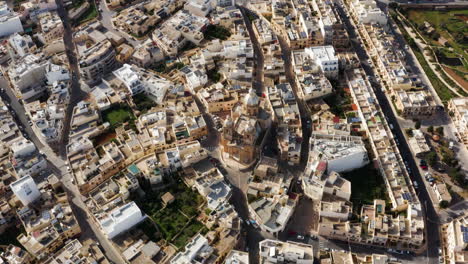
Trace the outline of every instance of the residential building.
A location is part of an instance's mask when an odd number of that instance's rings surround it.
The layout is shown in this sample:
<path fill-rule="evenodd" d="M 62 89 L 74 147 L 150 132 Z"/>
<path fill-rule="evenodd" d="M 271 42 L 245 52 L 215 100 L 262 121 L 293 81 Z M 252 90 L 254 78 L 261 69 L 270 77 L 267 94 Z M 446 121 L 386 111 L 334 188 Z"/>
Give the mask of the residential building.
<path fill-rule="evenodd" d="M 47 162 L 45 158 L 41 155 L 35 146 L 34 143 L 24 138 L 20 139 L 9 143 L 11 144 L 10 149 L 12 153 L 10 156 L 10 161 L 13 168 L 18 178 L 29 175 L 34 177 L 47 167 Z"/>
<path fill-rule="evenodd" d="M 25 56 L 30 54 L 34 54 L 37 48 L 32 39 L 29 35 L 21 35 L 17 33 L 13 33 L 8 39 L 8 49 L 10 57 L 15 60 L 19 59 Z"/>
<path fill-rule="evenodd" d="M 275 237 L 285 229 L 288 222 L 293 213 L 298 201 L 298 197 L 294 194 L 288 194 L 287 191 L 289 188 L 293 179 L 289 174 L 275 173 L 273 171 L 262 177 L 260 181 L 254 182 L 250 182 L 247 192 L 249 196 L 254 198 L 248 205 L 249 211 L 252 218 L 258 225 L 262 231 L 270 233 Z"/>
<path fill-rule="evenodd" d="M 188 11 L 190 13 L 200 17 L 206 17 L 216 6 L 218 1 L 216 0 L 190 0 L 184 5 L 184 9 Z"/>
<path fill-rule="evenodd" d="M 180 71 L 185 76 L 186 82 L 190 90 L 194 92 L 198 90 L 198 88 L 204 87 L 204 86 L 208 81 L 208 77 L 204 68 L 204 65 L 198 64 L 194 65 L 193 63 L 192 65 L 183 67 Z"/>
<path fill-rule="evenodd" d="M 39 97 L 45 92 L 46 88 L 44 84 L 46 80 L 46 72 L 47 62 L 42 60 L 38 57 L 31 54 L 23 57 L 8 69 L 8 76 L 11 84 L 15 90 L 22 100 L 31 100 Z"/>
<path fill-rule="evenodd" d="M 409 138 L 408 142 L 411 149 L 416 156 L 421 158 L 425 157 L 425 154 L 429 152 L 431 150 L 429 145 L 427 143 L 424 133 L 420 130 L 412 130 L 412 136 L 410 137 Z"/>
<path fill-rule="evenodd" d="M 304 190 L 304 194 L 311 199 L 317 201 L 322 201 L 323 197 L 325 196 L 329 197 L 331 201 L 349 201 L 351 196 L 351 183 L 347 180 L 335 172 L 325 173 L 327 165 L 325 161 L 321 161 L 314 167 L 313 171 L 309 171 L 309 164 L 308 164 L 305 172 L 302 177 L 302 187 Z"/>
<path fill-rule="evenodd" d="M 339 67 L 338 62 L 338 58 L 335 53 L 333 46 L 320 46 L 316 47 L 309 47 L 304 49 L 304 51 L 315 63 L 315 64 L 319 66 L 323 73 L 327 78 L 336 79 L 338 76 Z"/>
<path fill-rule="evenodd" d="M 468 146 L 468 97 L 464 97 L 462 98 L 454 98 L 449 101 L 447 108 L 450 114 L 450 116 L 454 125 L 455 126 L 458 138 L 464 143 L 467 148 Z"/>
<path fill-rule="evenodd" d="M 135 47 L 135 50 L 130 59 L 132 63 L 142 68 L 147 68 L 159 62 L 163 61 L 165 57 L 163 51 L 156 45 L 155 41 L 148 39 L 137 47 Z"/>
<path fill-rule="evenodd" d="M 277 138 L 279 150 L 280 151 L 279 156 L 281 160 L 284 160 L 291 164 L 297 164 L 300 162 L 302 141 L 302 126 L 299 109 L 295 96 L 289 83 L 280 83 L 273 87 L 268 87 L 268 98 L 274 113 L 274 121 L 278 122 L 277 131 Z"/>
<path fill-rule="evenodd" d="M 7 264 L 28 264 L 33 262 L 33 259 L 29 253 L 25 250 L 17 246 L 11 245 L 11 244 L 4 248 L 4 251 L 0 253 L 0 260 Z"/>
<path fill-rule="evenodd" d="M 52 176 L 47 179 L 49 184 L 40 189 L 41 197 L 40 202 L 21 207 L 17 210 L 17 214 L 24 228 L 26 233 L 21 234 L 16 238 L 26 250 L 35 258 L 39 260 L 44 260 L 64 245 L 66 241 L 77 236 L 81 233 L 80 227 L 74 215 L 68 202 L 68 198 L 56 176 Z"/>
<path fill-rule="evenodd" d="M 381 25 L 387 25 L 387 16 L 381 9 L 377 7 L 377 4 L 375 0 L 356 0 L 350 3 L 350 10 L 354 17 L 359 23 L 366 24 L 373 23 L 377 23 Z"/>
<path fill-rule="evenodd" d="M 97 243 L 89 239 L 84 241 L 83 244 L 76 239 L 67 241 L 65 245 L 57 252 L 48 258 L 44 263 L 47 264 L 55 264 L 66 263 L 72 261 L 84 264 L 90 264 L 94 263 L 105 264 L 109 264 L 109 262 Z"/>
<path fill-rule="evenodd" d="M 238 92 L 234 91 L 229 91 L 225 89 L 222 84 L 216 84 L 210 87 L 200 89 L 197 94 L 201 102 L 205 107 L 209 113 L 226 112 L 231 110 L 236 103 L 240 100 Z"/>
<path fill-rule="evenodd" d="M 397 111 L 401 111 L 401 115 L 408 117 L 415 116 L 419 116 L 430 115 L 434 114 L 439 107 L 435 102 L 433 98 L 428 91 L 421 90 L 419 91 L 411 91 L 399 90 L 395 92 L 395 104 Z"/>
<path fill-rule="evenodd" d="M 159 28 L 153 32 L 152 38 L 164 52 L 166 54 L 170 56 L 177 55 L 178 51 L 184 47 L 189 41 L 197 45 L 203 40 L 203 32 L 208 24 L 208 19 L 206 18 L 195 15 L 186 10 L 180 10 L 170 18 L 163 23 L 160 28 Z"/>
<path fill-rule="evenodd" d="M 42 103 L 38 100 L 28 103 L 24 105 L 28 116 L 32 122 L 31 128 L 35 131 L 42 143 L 52 145 L 60 140 L 62 133 L 63 125 L 63 121 L 65 114 L 66 105 L 69 99 L 68 82 L 60 81 L 62 82 L 54 82 L 52 85 L 48 86 L 49 97 L 46 102 Z"/>
<path fill-rule="evenodd" d="M 126 89 L 129 95 L 133 96 L 139 93 L 143 92 L 147 94 L 152 96 L 157 104 L 162 104 L 166 98 L 166 94 L 169 90 L 174 89 L 175 84 L 172 82 L 164 78 L 159 76 L 152 72 L 139 67 L 135 65 L 124 64 L 122 67 L 114 71 L 113 72 L 114 76 L 120 81 Z"/>
<path fill-rule="evenodd" d="M 381 112 L 378 109 L 376 97 L 371 86 L 360 69 L 356 69 L 346 72 L 347 81 L 350 88 L 351 95 L 356 106 L 363 127 L 369 140 L 371 148 L 375 157 L 374 162 L 380 173 L 384 179 L 394 211 L 407 211 L 405 220 L 400 219 L 394 220 L 399 222 L 402 227 L 407 224 L 411 225 L 411 230 L 404 229 L 405 233 L 398 232 L 392 243 L 398 243 L 403 240 L 406 241 L 405 247 L 412 249 L 421 247 L 424 237 L 424 232 L 425 226 L 422 217 L 422 206 L 419 201 L 398 148 L 393 139 L 393 135 Z M 384 244 L 391 240 L 386 239 L 387 235 L 383 235 L 382 239 L 376 238 L 371 241 L 369 237 L 366 243 L 377 243 Z M 355 231 L 354 234 L 360 233 L 359 229 L 354 230 L 355 224 L 348 227 Z M 360 240 L 359 236 L 352 236 L 353 240 Z M 387 221 L 391 218 L 386 216 Z M 389 225 L 394 230 L 393 226 Z"/>
<path fill-rule="evenodd" d="M 95 43 L 90 46 L 83 49 L 79 50 L 80 59 L 79 63 L 81 75 L 87 84 L 91 85 L 99 83 L 103 77 L 107 74 L 111 73 L 117 66 L 116 55 L 115 51 L 110 41 L 106 39 L 101 42 Z"/>
<path fill-rule="evenodd" d="M 14 33 L 23 32 L 23 29 L 22 24 L 20 20 L 20 15 L 13 11 L 7 6 L 7 2 L 6 1 L 2 1 L 1 3 L 0 1 L 0 37 L 3 37 L 8 36 Z"/>
<path fill-rule="evenodd" d="M 157 14 L 150 15 L 145 12 L 144 5 L 140 3 L 127 8 L 118 13 L 116 16 L 112 18 L 113 25 L 117 28 L 121 29 L 129 34 L 134 34 L 139 37 L 146 35 L 150 30 L 154 28 L 161 19 Z"/>
<path fill-rule="evenodd" d="M 260 242 L 259 245 L 260 264 L 270 264 L 282 262 L 302 264 L 311 263 L 314 261 L 313 247 L 310 245 L 291 241 L 283 242 L 276 240 L 267 239 Z"/>
<path fill-rule="evenodd" d="M 39 23 L 42 31 L 41 37 L 43 42 L 46 44 L 48 44 L 57 39 L 63 38 L 63 34 L 64 30 L 62 22 L 60 18 L 56 12 L 48 12 L 40 15 Z"/>
<path fill-rule="evenodd" d="M 442 227 L 442 235 L 444 258 L 445 263 L 455 264 L 456 263 L 462 263 L 468 261 L 468 253 L 466 249 L 468 245 L 468 216 L 465 214 L 460 217 L 454 219 Z"/>
<path fill-rule="evenodd" d="M 311 3 L 313 10 L 317 12 L 320 19 L 319 25 L 324 36 L 326 45 L 332 45 L 336 49 L 341 50 L 345 50 L 350 47 L 350 43 L 348 34 L 344 26 L 344 24 L 338 12 L 332 3 L 327 1 L 321 0 L 316 0 Z"/>
<path fill-rule="evenodd" d="M 436 183 L 438 184 L 434 184 L 433 187 L 435 193 L 439 201 L 440 202 L 445 201 L 449 203 L 452 201 L 452 198 L 449 192 L 445 183 Z"/>

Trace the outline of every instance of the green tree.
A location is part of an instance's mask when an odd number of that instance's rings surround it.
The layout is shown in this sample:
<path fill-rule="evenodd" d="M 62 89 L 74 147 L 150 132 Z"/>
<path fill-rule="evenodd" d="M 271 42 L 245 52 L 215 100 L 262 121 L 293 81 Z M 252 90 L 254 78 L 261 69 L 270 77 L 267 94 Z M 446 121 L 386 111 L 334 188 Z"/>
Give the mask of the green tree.
<path fill-rule="evenodd" d="M 436 152 L 432 151 L 427 154 L 426 155 L 426 159 L 429 165 L 432 167 L 436 164 L 437 160 L 437 156 Z"/>
<path fill-rule="evenodd" d="M 406 129 L 405 130 L 405 131 L 408 137 L 413 137 L 413 129 L 412 128 L 408 128 Z"/>
<path fill-rule="evenodd" d="M 442 200 L 439 204 L 440 207 L 443 208 L 447 208 L 449 204 L 448 201 L 444 200 Z"/>
<path fill-rule="evenodd" d="M 421 123 L 418 119 L 418 121 L 416 121 L 415 126 L 416 129 L 420 129 L 421 125 Z"/>
<path fill-rule="evenodd" d="M 444 128 L 441 126 L 436 128 L 436 133 L 441 136 L 445 135 L 444 134 Z"/>
<path fill-rule="evenodd" d="M 433 132 L 434 134 L 434 127 L 433 126 L 429 126 L 427 129 L 427 132 L 432 134 Z"/>

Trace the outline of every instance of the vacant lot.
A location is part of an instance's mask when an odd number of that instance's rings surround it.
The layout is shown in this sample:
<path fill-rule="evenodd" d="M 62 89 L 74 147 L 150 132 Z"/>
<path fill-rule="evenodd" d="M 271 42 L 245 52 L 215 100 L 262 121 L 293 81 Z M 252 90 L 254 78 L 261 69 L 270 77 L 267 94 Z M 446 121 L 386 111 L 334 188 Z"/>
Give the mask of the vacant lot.
<path fill-rule="evenodd" d="M 360 209 L 361 205 L 366 204 L 373 204 L 373 199 L 380 199 L 385 200 L 387 199 L 386 192 L 386 187 L 383 178 L 373 166 L 373 162 L 361 168 L 351 171 L 352 172 L 343 173 L 342 176 L 351 182 L 351 200 L 355 209 Z"/>

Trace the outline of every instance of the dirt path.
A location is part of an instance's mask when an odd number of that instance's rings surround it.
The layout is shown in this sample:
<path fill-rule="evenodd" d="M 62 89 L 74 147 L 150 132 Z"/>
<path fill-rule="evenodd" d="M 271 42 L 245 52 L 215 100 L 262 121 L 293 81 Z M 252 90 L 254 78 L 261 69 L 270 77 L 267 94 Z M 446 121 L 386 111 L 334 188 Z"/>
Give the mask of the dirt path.
<path fill-rule="evenodd" d="M 446 66 L 442 66 L 445 72 L 451 77 L 456 80 L 456 81 L 464 90 L 468 92 L 468 82 L 465 80 L 454 71 L 450 68 Z"/>

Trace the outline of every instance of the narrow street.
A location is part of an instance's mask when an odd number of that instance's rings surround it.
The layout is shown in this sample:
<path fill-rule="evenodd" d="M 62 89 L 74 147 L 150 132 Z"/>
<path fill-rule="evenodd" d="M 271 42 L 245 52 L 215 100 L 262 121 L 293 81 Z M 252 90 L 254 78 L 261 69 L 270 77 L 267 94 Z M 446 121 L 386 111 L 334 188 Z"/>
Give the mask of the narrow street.
<path fill-rule="evenodd" d="M 70 20 L 68 16 L 68 12 L 64 6 L 63 0 L 56 0 L 57 8 L 57 12 L 61 19 L 64 26 L 63 41 L 64 41 L 65 49 L 69 62 L 69 66 L 71 77 L 70 97 L 70 101 L 66 110 L 64 121 L 64 127 L 63 127 L 61 143 L 58 150 L 59 155 L 64 159 L 66 159 L 66 147 L 68 144 L 68 139 L 69 135 L 71 118 L 73 109 L 76 104 L 83 99 L 86 95 L 80 88 L 80 84 L 79 82 L 80 78 L 78 62 L 78 58 L 73 40 L 73 29 Z"/>
<path fill-rule="evenodd" d="M 392 123 L 395 128 L 393 131 L 400 142 L 399 149 L 403 160 L 407 161 L 412 172 L 410 175 L 412 180 L 417 182 L 419 186 L 425 186 L 423 177 L 419 173 L 417 165 L 414 159 L 393 111 L 387 98 L 382 90 L 381 84 L 374 84 L 374 90 L 383 113 L 389 118 L 389 123 Z M 426 225 L 426 233 L 425 237 L 427 244 L 426 254 L 428 263 L 438 263 L 439 233 L 439 221 L 438 216 L 431 202 L 427 189 L 421 187 L 417 195 L 425 211 Z M 337 4 L 337 8 L 344 22 L 352 42 L 354 48 L 361 62 L 362 61 L 366 61 L 369 57 L 364 49 L 360 44 L 360 40 L 357 34 L 356 29 L 350 20 L 343 9 L 341 1 Z M 363 67 L 368 76 L 375 78 L 375 74 L 371 66 L 364 64 Z"/>

